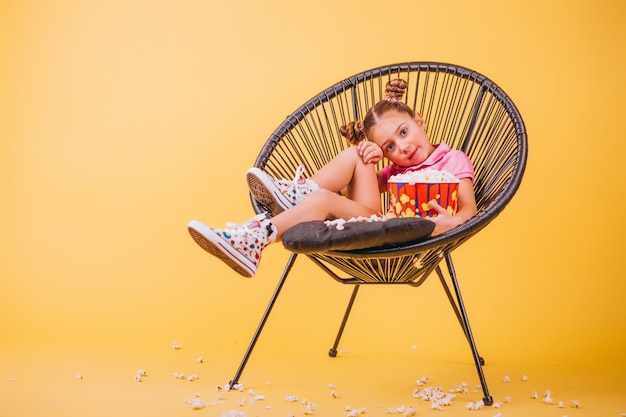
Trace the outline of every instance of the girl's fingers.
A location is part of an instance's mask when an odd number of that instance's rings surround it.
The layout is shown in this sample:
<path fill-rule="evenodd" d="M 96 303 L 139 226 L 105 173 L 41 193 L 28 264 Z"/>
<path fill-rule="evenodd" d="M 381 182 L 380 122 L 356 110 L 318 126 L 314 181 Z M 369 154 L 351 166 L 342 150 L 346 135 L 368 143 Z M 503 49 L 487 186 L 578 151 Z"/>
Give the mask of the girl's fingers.
<path fill-rule="evenodd" d="M 446 209 L 439 205 L 436 200 L 431 200 L 430 202 L 429 200 L 429 205 L 434 209 L 440 214 L 448 213 Z"/>

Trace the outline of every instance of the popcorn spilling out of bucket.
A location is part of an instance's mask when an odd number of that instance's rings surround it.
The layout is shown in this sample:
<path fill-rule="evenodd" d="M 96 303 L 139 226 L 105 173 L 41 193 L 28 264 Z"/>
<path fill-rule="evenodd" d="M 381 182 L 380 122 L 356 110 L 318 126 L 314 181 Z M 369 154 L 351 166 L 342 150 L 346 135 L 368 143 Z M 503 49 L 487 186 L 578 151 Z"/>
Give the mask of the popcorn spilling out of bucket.
<path fill-rule="evenodd" d="M 458 202 L 458 195 L 459 179 L 450 172 L 430 169 L 423 169 L 393 176 L 389 178 L 388 189 L 390 196 L 390 211 L 397 217 L 434 217 L 438 214 L 431 206 L 430 201 L 434 200 L 452 215 L 456 214 Z"/>

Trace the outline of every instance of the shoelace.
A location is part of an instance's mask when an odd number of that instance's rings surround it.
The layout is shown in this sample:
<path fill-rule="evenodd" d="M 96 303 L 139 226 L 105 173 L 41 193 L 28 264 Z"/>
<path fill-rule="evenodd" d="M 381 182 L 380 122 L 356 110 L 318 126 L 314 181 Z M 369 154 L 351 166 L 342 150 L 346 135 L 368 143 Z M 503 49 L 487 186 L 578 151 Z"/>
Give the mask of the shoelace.
<path fill-rule="evenodd" d="M 295 187 L 296 186 L 297 186 L 298 181 L 302 176 L 304 173 L 305 169 L 305 165 L 304 164 L 300 164 L 296 170 L 293 182 Z"/>
<path fill-rule="evenodd" d="M 252 233 L 250 226 L 251 226 L 258 222 L 259 223 L 267 218 L 267 213 L 264 212 L 257 215 L 243 224 L 238 224 L 230 222 L 226 222 L 226 227 L 233 230 L 233 231 L 237 230 L 242 229 L 247 232 Z"/>

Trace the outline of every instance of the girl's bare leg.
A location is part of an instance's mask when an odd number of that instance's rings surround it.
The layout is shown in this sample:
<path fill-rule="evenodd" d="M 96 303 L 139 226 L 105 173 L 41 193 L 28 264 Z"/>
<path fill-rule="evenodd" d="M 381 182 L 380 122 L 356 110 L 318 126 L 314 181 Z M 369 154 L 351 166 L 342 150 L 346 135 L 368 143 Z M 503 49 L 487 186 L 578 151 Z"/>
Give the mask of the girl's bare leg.
<path fill-rule="evenodd" d="M 340 153 L 326 165 L 317 172 L 311 178 L 320 188 L 335 192 L 347 190 L 347 196 L 349 199 L 380 212 L 381 208 L 380 195 L 376 174 L 375 165 L 371 164 L 365 164 L 358 152 L 357 147 L 350 147 Z M 336 219 L 344 216 L 335 216 Z"/>
<path fill-rule="evenodd" d="M 308 221 L 333 219 L 340 218 L 348 219 L 361 216 L 369 217 L 375 214 L 380 214 L 380 197 L 374 207 L 365 205 L 342 196 L 332 191 L 324 189 L 320 189 L 315 191 L 305 200 L 289 209 L 282 212 L 270 219 L 277 230 L 277 242 L 281 239 L 283 233 L 292 227 L 300 223 Z"/>

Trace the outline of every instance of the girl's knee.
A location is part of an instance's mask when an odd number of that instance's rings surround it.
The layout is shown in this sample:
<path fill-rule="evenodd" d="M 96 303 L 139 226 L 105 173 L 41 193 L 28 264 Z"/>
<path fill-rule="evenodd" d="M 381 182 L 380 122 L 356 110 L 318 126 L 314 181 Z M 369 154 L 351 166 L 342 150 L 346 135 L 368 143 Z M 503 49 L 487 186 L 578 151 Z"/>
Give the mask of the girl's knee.
<path fill-rule="evenodd" d="M 360 157 L 359 151 L 357 146 L 351 146 L 341 151 L 341 155 L 346 158 L 349 158 L 357 162 L 362 160 L 361 155 Z"/>
<path fill-rule="evenodd" d="M 321 188 L 312 192 L 307 199 L 307 200 L 311 200 L 316 202 L 321 203 L 328 201 L 339 196 L 338 194 L 332 191 L 325 189 Z"/>

